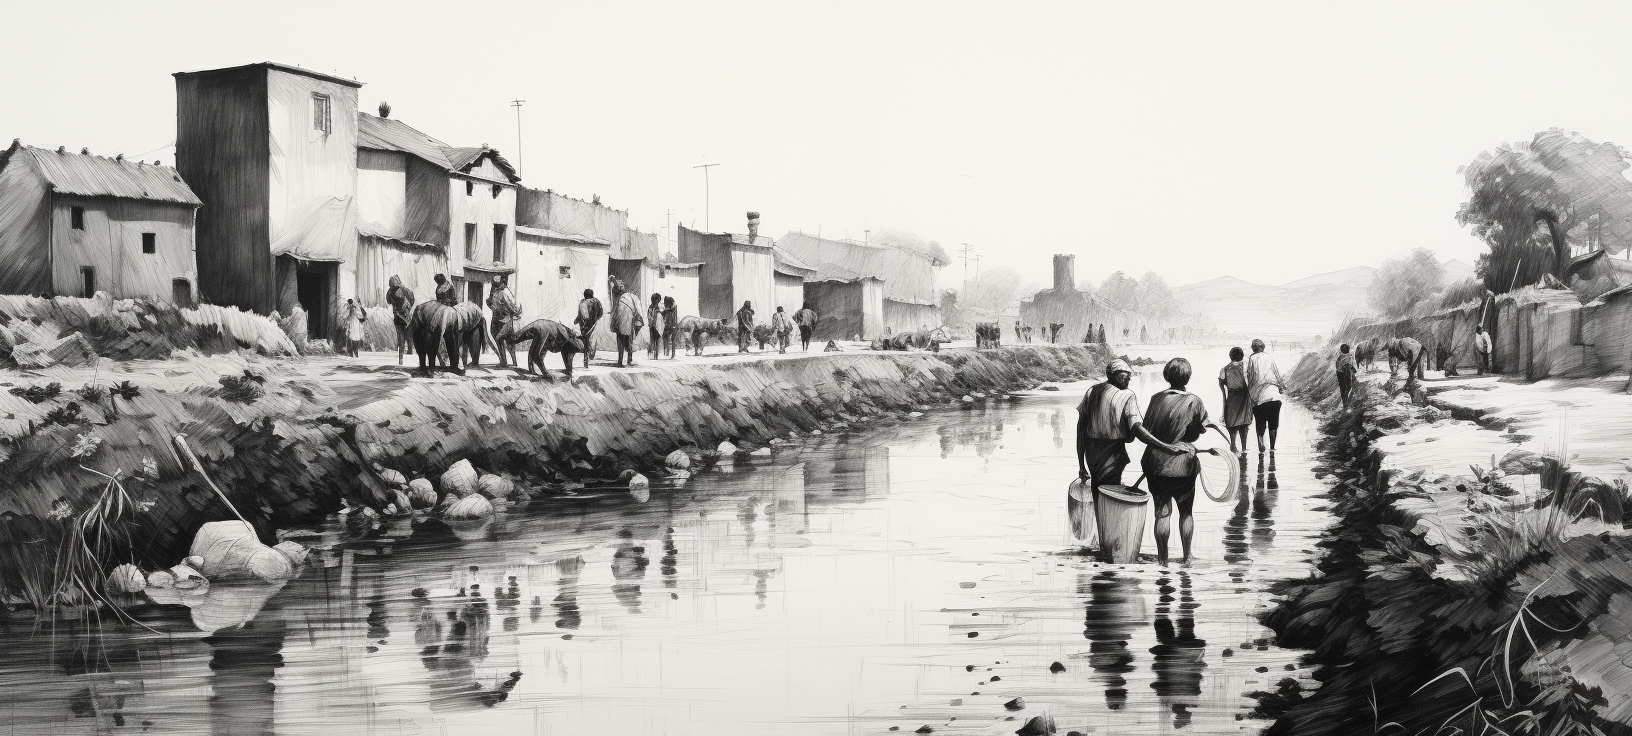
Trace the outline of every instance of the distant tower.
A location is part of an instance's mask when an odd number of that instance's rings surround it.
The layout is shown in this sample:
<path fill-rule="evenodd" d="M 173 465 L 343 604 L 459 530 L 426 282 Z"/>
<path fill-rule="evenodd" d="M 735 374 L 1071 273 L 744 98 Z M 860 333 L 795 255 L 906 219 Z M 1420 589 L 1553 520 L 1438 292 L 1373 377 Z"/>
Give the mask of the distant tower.
<path fill-rule="evenodd" d="M 1068 293 L 1074 290 L 1074 254 L 1054 254 L 1053 259 L 1053 288 L 1056 293 Z"/>

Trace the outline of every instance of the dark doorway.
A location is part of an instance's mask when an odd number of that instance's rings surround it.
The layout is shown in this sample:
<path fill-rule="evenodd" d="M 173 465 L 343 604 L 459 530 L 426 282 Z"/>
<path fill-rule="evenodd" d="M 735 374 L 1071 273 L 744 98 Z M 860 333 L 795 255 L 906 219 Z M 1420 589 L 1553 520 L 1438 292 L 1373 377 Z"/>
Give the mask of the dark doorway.
<path fill-rule="evenodd" d="M 173 279 L 172 285 L 173 289 L 172 300 L 175 306 L 184 308 L 193 306 L 192 288 L 190 282 L 186 279 Z"/>
<path fill-rule="evenodd" d="M 306 262 L 299 262 L 296 275 L 297 298 L 301 307 L 306 313 L 308 335 L 310 339 L 330 339 L 330 305 L 335 264 Z"/>
<path fill-rule="evenodd" d="M 472 280 L 467 282 L 466 286 L 467 294 L 467 300 L 478 305 L 483 304 L 483 291 L 484 283 L 480 281 L 476 281 Z"/>
<path fill-rule="evenodd" d="M 81 296 L 84 298 L 90 298 L 94 297 L 96 289 L 96 282 L 95 267 L 81 267 Z"/>

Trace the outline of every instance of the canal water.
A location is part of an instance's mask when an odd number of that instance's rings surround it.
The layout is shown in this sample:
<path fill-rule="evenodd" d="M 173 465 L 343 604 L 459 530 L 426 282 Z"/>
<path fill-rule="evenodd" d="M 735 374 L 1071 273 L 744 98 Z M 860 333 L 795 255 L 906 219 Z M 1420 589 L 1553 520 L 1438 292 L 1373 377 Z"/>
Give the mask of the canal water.
<path fill-rule="evenodd" d="M 1222 505 L 1197 496 L 1196 560 L 1189 566 L 1099 564 L 1070 544 L 1065 485 L 1074 477 L 1074 409 L 1087 383 L 973 408 L 936 411 L 896 426 L 803 439 L 772 457 L 725 465 L 680 482 L 655 482 L 648 501 L 609 489 L 511 507 L 490 523 L 452 527 L 433 519 L 337 522 L 305 539 L 319 547 L 305 576 L 281 588 L 217 586 L 207 594 L 136 609 L 137 624 L 75 622 L 0 630 L 0 733 L 559 734 L 885 734 L 1009 734 L 1046 712 L 1060 733 L 1253 733 L 1269 724 L 1249 717 L 1258 693 L 1291 678 L 1313 688 L 1294 651 L 1279 649 L 1256 618 L 1272 601 L 1265 588 L 1278 579 L 1307 576 L 1326 516 L 1312 469 L 1314 422 L 1301 407 L 1287 406 L 1280 449 L 1272 459 L 1249 454 L 1240 502 Z M 1215 376 L 1223 358 L 1197 354 L 1195 390 L 1219 413 Z M 1135 379 L 1141 398 L 1163 387 L 1156 365 Z"/>

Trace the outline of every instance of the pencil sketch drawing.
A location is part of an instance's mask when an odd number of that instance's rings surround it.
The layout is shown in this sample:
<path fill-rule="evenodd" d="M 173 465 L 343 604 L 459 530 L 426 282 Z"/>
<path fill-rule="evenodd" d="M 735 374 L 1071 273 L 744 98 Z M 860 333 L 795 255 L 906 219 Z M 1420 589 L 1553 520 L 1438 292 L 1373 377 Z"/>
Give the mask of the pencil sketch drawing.
<path fill-rule="evenodd" d="M 0 734 L 775 734 L 1632 735 L 1632 157 L 1632 97 L 1618 93 L 1630 8 L 1621 5 L 943 4 L 278 3 L 230 7 L 155 1 L 85 9 L 28 1 L 7 8 L 0 191 Z"/>

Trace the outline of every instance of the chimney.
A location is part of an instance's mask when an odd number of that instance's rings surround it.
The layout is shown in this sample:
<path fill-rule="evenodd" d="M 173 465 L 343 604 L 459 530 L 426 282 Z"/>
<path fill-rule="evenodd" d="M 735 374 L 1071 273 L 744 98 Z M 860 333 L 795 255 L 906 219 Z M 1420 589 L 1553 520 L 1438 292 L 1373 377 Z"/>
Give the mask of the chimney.
<path fill-rule="evenodd" d="M 758 212 L 747 212 L 748 233 L 750 242 L 757 240 L 760 216 Z"/>
<path fill-rule="evenodd" d="M 387 117 L 388 119 L 392 109 L 389 103 L 385 101 L 381 101 L 378 105 L 378 116 L 383 119 Z"/>
<path fill-rule="evenodd" d="M 1053 288 L 1056 293 L 1068 293 L 1075 290 L 1074 281 L 1074 254 L 1054 254 L 1053 259 Z"/>

